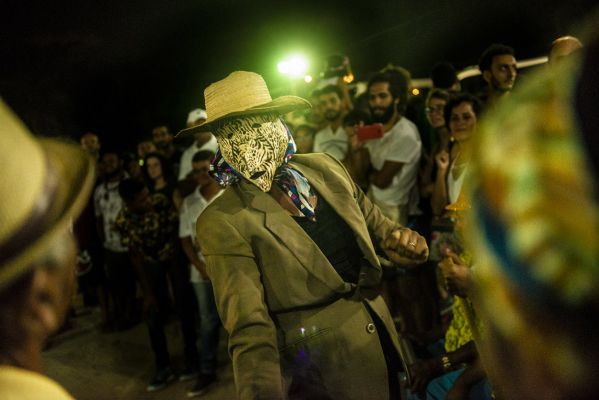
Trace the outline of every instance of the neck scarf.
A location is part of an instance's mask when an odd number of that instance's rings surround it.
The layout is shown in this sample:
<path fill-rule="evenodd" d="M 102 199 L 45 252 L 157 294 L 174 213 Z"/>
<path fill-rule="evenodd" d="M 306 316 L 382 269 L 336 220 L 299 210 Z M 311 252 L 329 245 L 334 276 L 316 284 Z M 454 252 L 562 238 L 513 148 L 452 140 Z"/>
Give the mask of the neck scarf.
<path fill-rule="evenodd" d="M 275 175 L 274 182 L 292 201 L 295 206 L 303 215 L 311 220 L 315 221 L 315 209 L 314 204 L 315 194 L 306 178 L 297 170 L 291 167 L 288 163 L 296 152 L 296 145 L 291 134 L 287 126 L 288 144 L 282 164 L 278 167 Z M 242 175 L 226 162 L 219 149 L 212 161 L 209 173 L 217 182 L 221 187 L 226 187 L 241 181 Z"/>

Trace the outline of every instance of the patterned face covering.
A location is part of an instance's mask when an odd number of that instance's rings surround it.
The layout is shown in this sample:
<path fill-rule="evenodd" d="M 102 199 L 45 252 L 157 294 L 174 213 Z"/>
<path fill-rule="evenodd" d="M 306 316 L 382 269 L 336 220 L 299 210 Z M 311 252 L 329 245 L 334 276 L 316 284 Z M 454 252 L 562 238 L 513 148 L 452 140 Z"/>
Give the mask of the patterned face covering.
<path fill-rule="evenodd" d="M 214 132 L 220 147 L 220 152 L 227 163 L 245 178 L 254 184 L 264 192 L 268 192 L 272 185 L 277 168 L 282 164 L 287 149 L 288 141 L 287 130 L 277 115 L 258 115 L 245 117 L 228 121 L 221 126 L 216 128 Z"/>

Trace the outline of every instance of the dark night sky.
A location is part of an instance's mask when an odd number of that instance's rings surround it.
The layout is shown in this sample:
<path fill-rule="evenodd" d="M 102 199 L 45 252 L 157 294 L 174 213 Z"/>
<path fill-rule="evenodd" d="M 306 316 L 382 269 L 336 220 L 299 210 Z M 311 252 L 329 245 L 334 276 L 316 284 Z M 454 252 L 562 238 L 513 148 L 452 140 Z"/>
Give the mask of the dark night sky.
<path fill-rule="evenodd" d="M 520 59 L 545 55 L 551 41 L 557 36 L 573 33 L 596 1 L 572 0 L 568 2 L 509 0 L 491 2 L 479 0 L 327 1 L 251 1 L 231 0 L 209 1 L 139 0 L 19 1 L 9 0 L 0 17 L 2 28 L 0 35 L 0 94 L 16 110 L 35 133 L 75 136 L 89 130 L 97 132 L 105 143 L 133 143 L 158 123 L 168 123 L 174 132 L 182 127 L 189 109 L 203 105 L 203 87 L 237 69 L 252 70 L 263 74 L 272 90 L 285 84 L 276 70 L 276 62 L 290 53 L 299 51 L 310 57 L 316 73 L 324 56 L 337 52 L 348 54 L 358 79 L 365 79 L 368 73 L 392 62 L 408 68 L 414 77 L 426 77 L 435 61 L 448 60 L 459 68 L 476 63 L 481 51 L 493 41 L 513 45 Z"/>

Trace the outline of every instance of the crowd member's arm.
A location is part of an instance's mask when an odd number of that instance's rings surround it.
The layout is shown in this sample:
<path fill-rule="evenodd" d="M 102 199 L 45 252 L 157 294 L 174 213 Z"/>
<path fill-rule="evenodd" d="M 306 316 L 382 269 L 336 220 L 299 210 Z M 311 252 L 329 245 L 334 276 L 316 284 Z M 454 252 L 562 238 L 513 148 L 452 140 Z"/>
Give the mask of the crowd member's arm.
<path fill-rule="evenodd" d="M 486 374 L 479 358 L 476 358 L 471 364 L 466 367 L 464 371 L 457 379 L 449 391 L 446 398 L 448 400 L 460 400 L 469 398 L 469 394 L 472 387 L 475 384 L 486 377 Z"/>
<path fill-rule="evenodd" d="M 431 205 L 434 216 L 441 216 L 444 212 L 445 208 L 448 203 L 448 197 L 446 180 L 449 166 L 449 153 L 446 151 L 440 151 L 435 157 L 435 161 L 437 164 L 438 169 L 434 188 L 431 200 Z"/>
<path fill-rule="evenodd" d="M 186 202 L 184 200 L 181 205 L 179 217 L 179 231 L 178 235 L 181 242 L 183 251 L 194 268 L 196 268 L 204 279 L 208 279 L 205 263 L 200 259 L 192 239 L 192 229 L 194 229 L 193 224 L 192 217 L 189 213 L 189 209 Z"/>
<path fill-rule="evenodd" d="M 198 256 L 193 244 L 191 236 L 186 236 L 180 238 L 183 250 L 193 267 L 197 269 L 205 281 L 208 277 L 206 270 L 206 265 Z"/>
<path fill-rule="evenodd" d="M 211 230 L 197 230 L 200 249 L 206 260 L 207 271 L 213 286 L 216 304 L 221 319 L 229 335 L 228 347 L 233 367 L 238 399 L 284 399 L 281 378 L 281 371 L 275 326 L 268 312 L 259 268 L 255 261 L 252 249 L 248 241 L 220 214 L 211 213 L 208 208 L 198 219 L 197 225 L 217 227 Z"/>
<path fill-rule="evenodd" d="M 442 273 L 446 281 L 448 290 L 453 294 L 462 297 L 466 297 L 469 295 L 473 282 L 473 278 L 471 268 L 464 264 L 464 263 L 459 256 L 450 250 L 447 250 L 445 255 L 451 259 L 451 263 L 440 263 Z"/>
<path fill-rule="evenodd" d="M 368 151 L 364 146 L 364 142 L 360 141 L 354 131 L 353 133 L 348 133 L 348 138 L 349 142 L 348 151 L 343 163 L 350 173 L 351 177 L 358 183 L 362 184 L 362 180 L 367 186 L 367 173 L 370 168 L 370 155 Z"/>
<path fill-rule="evenodd" d="M 390 186 L 395 175 L 399 173 L 403 167 L 404 163 L 386 160 L 383 165 L 380 171 L 374 171 L 370 176 L 369 182 L 380 189 L 384 189 Z"/>
<path fill-rule="evenodd" d="M 418 393 L 423 393 L 431 380 L 465 363 L 469 364 L 477 360 L 478 355 L 474 341 L 470 341 L 455 351 L 446 353 L 442 356 L 425 360 L 420 360 L 411 366 L 412 380 L 410 387 L 411 390 Z"/>

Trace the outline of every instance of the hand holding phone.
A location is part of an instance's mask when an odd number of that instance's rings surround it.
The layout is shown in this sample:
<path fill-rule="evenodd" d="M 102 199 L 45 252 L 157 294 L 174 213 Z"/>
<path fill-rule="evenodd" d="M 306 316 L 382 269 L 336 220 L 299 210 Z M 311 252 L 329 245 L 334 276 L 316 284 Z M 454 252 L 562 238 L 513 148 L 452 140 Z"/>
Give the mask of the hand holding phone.
<path fill-rule="evenodd" d="M 361 141 L 365 141 L 369 140 L 382 138 L 384 134 L 383 128 L 383 124 L 374 124 L 370 125 L 356 126 L 355 130 L 357 138 Z"/>

